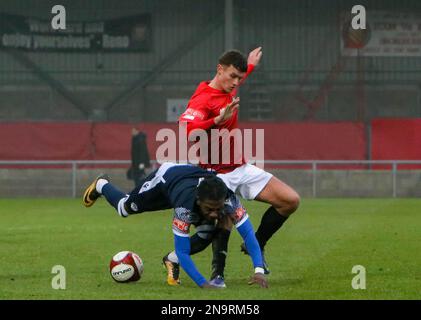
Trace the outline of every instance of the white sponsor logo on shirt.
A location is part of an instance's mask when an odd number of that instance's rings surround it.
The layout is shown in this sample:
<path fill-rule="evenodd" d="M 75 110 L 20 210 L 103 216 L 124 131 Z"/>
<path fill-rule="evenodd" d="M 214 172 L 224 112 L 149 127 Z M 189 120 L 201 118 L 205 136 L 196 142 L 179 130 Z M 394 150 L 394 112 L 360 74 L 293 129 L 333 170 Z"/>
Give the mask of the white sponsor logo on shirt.
<path fill-rule="evenodd" d="M 183 118 L 186 119 L 190 120 L 194 120 L 195 117 L 191 115 L 184 115 Z"/>

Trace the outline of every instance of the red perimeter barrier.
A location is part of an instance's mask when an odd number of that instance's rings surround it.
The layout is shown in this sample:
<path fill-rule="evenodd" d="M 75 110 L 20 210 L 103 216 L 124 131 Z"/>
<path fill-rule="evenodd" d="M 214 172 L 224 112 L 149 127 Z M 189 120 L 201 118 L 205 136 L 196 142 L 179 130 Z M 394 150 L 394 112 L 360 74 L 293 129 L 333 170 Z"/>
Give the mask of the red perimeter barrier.
<path fill-rule="evenodd" d="M 0 160 L 57 160 L 90 159 L 90 151 L 89 145 L 91 130 L 91 124 L 86 122 L 76 123 L 50 123 L 21 122 L 17 123 L 0 123 Z"/>
<path fill-rule="evenodd" d="M 263 128 L 265 133 L 265 160 L 362 160 L 366 159 L 366 142 L 364 130 L 364 125 L 361 123 L 348 122 L 326 123 L 305 122 L 301 123 L 242 123 L 240 128 L 249 128 L 254 129 Z"/>
<path fill-rule="evenodd" d="M 130 160 L 131 128 L 133 124 L 123 123 L 102 123 L 80 122 L 73 123 L 65 122 L 21 122 L 17 123 L 0 123 L 0 160 Z M 255 145 L 256 129 L 264 129 L 265 149 L 265 160 L 358 160 L 365 159 L 366 143 L 363 124 L 350 122 L 328 123 L 253 123 L 241 123 L 241 129 L 253 129 L 253 140 Z M 164 142 L 156 141 L 156 135 L 159 130 L 165 128 L 173 130 L 178 134 L 178 125 L 174 123 L 147 123 L 136 125 L 147 134 L 150 157 L 155 160 L 155 151 Z"/>
<path fill-rule="evenodd" d="M 421 160 L 421 119 L 376 119 L 372 121 L 372 160 Z M 398 169 L 420 169 L 421 165 L 400 165 Z"/>

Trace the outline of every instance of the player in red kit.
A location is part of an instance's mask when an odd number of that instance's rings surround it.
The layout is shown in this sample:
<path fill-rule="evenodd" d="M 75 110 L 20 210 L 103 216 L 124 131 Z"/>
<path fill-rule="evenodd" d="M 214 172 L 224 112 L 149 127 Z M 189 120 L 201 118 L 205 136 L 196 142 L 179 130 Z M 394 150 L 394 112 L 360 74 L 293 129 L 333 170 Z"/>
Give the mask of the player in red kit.
<path fill-rule="evenodd" d="M 180 123 L 186 122 L 189 136 L 196 129 L 207 130 L 210 149 L 213 142 L 211 138 L 211 129 L 225 129 L 231 132 L 238 127 L 238 117 L 239 99 L 236 95 L 238 86 L 250 75 L 259 63 L 262 56 L 262 48 L 260 47 L 250 52 L 247 60 L 242 53 L 236 50 L 232 50 L 225 53 L 220 57 L 215 76 L 211 81 L 201 82 L 189 102 L 186 110 L 179 119 Z M 260 225 L 255 233 L 263 254 L 266 243 L 298 207 L 300 199 L 296 191 L 273 175 L 253 165 L 247 163 L 243 157 L 235 157 L 234 142 L 228 136 L 228 142 L 218 138 L 220 157 L 224 152 L 223 148 L 228 146 L 230 157 L 229 161 L 201 161 L 200 166 L 207 169 L 215 170 L 221 178 L 232 191 L 238 193 L 245 199 L 261 201 L 271 205 L 263 215 Z M 212 241 L 214 257 L 213 255 L 211 282 L 222 287 L 225 287 L 223 274 L 230 230 L 220 230 Z M 263 255 L 263 260 L 265 264 L 265 273 L 270 273 Z M 208 149 L 209 160 L 213 152 Z M 242 251 L 247 252 L 243 244 Z"/>

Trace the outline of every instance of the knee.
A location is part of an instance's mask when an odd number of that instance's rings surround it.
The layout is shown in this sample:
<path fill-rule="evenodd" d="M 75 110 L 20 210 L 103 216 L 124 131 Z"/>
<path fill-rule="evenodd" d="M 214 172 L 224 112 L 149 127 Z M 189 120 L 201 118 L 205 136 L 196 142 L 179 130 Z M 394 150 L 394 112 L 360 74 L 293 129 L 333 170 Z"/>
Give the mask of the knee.
<path fill-rule="evenodd" d="M 300 204 L 300 198 L 299 194 L 295 192 L 290 198 L 288 204 L 288 208 L 290 212 L 290 214 L 294 213 L 298 208 Z"/>
<path fill-rule="evenodd" d="M 300 204 L 300 198 L 299 194 L 295 192 L 291 192 L 287 197 L 284 197 L 279 201 L 281 205 L 277 206 L 276 208 L 279 213 L 288 216 L 294 213 L 298 208 Z"/>

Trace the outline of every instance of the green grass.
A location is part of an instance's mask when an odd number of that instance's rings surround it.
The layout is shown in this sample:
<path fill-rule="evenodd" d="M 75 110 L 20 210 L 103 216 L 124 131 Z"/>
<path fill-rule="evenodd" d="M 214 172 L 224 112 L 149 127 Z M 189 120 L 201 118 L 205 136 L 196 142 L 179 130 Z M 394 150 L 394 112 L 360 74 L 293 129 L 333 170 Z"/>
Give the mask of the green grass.
<path fill-rule="evenodd" d="M 239 246 L 242 240 L 235 230 L 230 239 L 226 273 L 227 290 L 201 290 L 182 272 L 182 286 L 176 288 L 165 285 L 166 274 L 161 265 L 161 259 L 173 246 L 170 211 L 143 214 L 123 219 L 102 199 L 93 207 L 86 210 L 78 200 L 64 199 L 2 199 L 0 203 L 0 299 L 278 299 L 421 299 L 421 200 L 391 199 L 304 199 L 298 211 L 271 240 L 267 246 L 267 258 L 271 271 L 268 290 L 246 285 L 248 278 L 252 273 L 252 267 L 249 257 L 240 253 Z M 112 255 L 123 250 L 132 250 L 140 255 L 144 261 L 145 269 L 142 279 L 138 283 L 118 284 L 112 280 L 108 271 L 108 265 Z M 51 283 L 54 276 L 51 272 L 53 265 L 63 265 L 66 269 L 66 290 L 52 290 Z M 354 265 L 363 265 L 366 269 L 366 290 L 354 290 L 350 284 L 354 275 L 351 271 Z M 211 250 L 209 248 L 193 258 L 201 272 L 207 277 L 210 273 Z M 256 228 L 266 205 L 255 202 L 245 202 Z"/>

